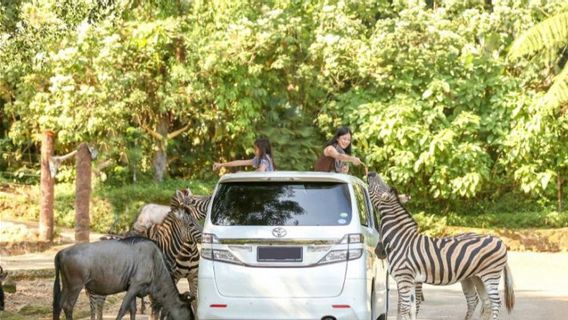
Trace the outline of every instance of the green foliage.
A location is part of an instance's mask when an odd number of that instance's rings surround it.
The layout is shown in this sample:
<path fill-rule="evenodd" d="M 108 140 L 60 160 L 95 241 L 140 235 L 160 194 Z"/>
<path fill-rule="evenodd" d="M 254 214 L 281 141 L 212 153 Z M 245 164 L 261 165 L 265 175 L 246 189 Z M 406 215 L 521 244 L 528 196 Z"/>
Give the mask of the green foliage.
<path fill-rule="evenodd" d="M 96 190 L 93 197 L 92 222 L 93 227 L 96 231 L 103 232 L 118 233 L 126 231 L 130 228 L 142 206 L 148 203 L 156 203 L 165 205 L 169 205 L 171 197 L 175 194 L 175 190 L 189 187 L 194 194 L 199 195 L 204 195 L 211 194 L 215 182 L 207 181 L 166 180 L 162 183 L 158 183 L 151 181 L 143 181 L 138 184 L 133 184 L 117 187 L 102 187 Z M 72 213 L 68 212 L 67 217 Z"/>
<path fill-rule="evenodd" d="M 560 187 L 557 178 L 568 175 L 568 122 L 565 106 L 537 107 L 554 74 L 558 75 L 547 96 L 561 101 L 568 72 L 559 72 L 565 58 L 558 58 L 566 18 L 540 23 L 548 17 L 565 17 L 565 1 L 555 0 L 542 3 L 511 0 L 495 2 L 490 9 L 480 1 L 441 1 L 430 7 L 402 1 L 271 1 L 260 3 L 249 1 L 112 1 L 105 5 L 95 1 L 20 0 L 4 2 L 0 14 L 0 61 L 0 127 L 1 169 L 12 173 L 21 168 L 37 171 L 40 135 L 48 129 L 57 131 L 57 154 L 67 153 L 85 140 L 98 147 L 100 158 L 94 165 L 111 163 L 99 176 L 103 188 L 145 183 L 158 167 L 156 155 L 167 155 L 168 171 L 172 178 L 194 180 L 215 178 L 210 169 L 213 162 L 252 157 L 252 143 L 259 134 L 271 138 L 278 169 L 310 170 L 324 143 L 340 124 L 354 128 L 354 153 L 400 189 L 421 202 L 432 202 L 443 207 L 457 206 L 465 199 L 476 201 L 519 190 L 531 194 L 532 199 L 552 199 Z M 556 51 L 526 59 L 506 59 L 514 38 L 534 25 L 541 32 L 527 40 L 533 48 L 547 38 Z M 73 174 L 62 169 L 61 181 L 72 181 Z M 106 204 L 95 210 L 102 212 L 114 206 Z M 522 55 L 515 43 L 512 54 Z M 546 30 L 559 30 L 553 35 L 546 35 Z"/>
<path fill-rule="evenodd" d="M 509 52 L 509 58 L 515 59 L 541 51 L 546 51 L 548 56 L 555 57 L 558 52 L 562 52 L 561 57 L 563 53 L 567 48 L 568 42 L 568 12 L 562 12 L 548 18 L 532 27 L 519 36 L 513 43 Z M 568 70 L 565 68 L 558 73 L 546 94 L 538 103 L 539 107 L 554 108 L 568 102 Z M 565 60 L 558 62 L 558 67 L 562 68 Z M 552 63 L 556 64 L 556 60 Z"/>
<path fill-rule="evenodd" d="M 537 24 L 519 36 L 513 43 L 509 52 L 509 57 L 512 59 L 516 59 L 526 55 L 540 51 L 544 48 L 550 49 L 554 48 L 554 49 L 568 45 L 568 12 L 559 13 Z"/>

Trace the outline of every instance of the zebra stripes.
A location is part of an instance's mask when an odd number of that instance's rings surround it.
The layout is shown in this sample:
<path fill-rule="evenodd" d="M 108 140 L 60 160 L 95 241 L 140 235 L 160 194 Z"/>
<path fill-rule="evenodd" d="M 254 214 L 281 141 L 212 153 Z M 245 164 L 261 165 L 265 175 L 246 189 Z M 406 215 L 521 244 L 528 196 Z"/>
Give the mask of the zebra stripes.
<path fill-rule="evenodd" d="M 420 303 L 423 299 L 422 290 L 422 283 L 438 285 L 447 285 L 460 282 L 467 302 L 466 320 L 471 319 L 480 297 L 482 301 L 482 319 L 498 319 L 500 300 L 498 287 L 502 271 L 505 276 L 505 303 L 508 311 L 512 310 L 514 303 L 514 295 L 511 274 L 507 264 L 507 250 L 503 242 L 497 237 L 470 233 L 444 238 L 433 238 L 419 233 L 418 226 L 408 211 L 401 205 L 396 191 L 384 183 L 378 175 L 370 173 L 368 178 L 371 201 L 381 214 L 380 228 L 381 240 L 385 249 L 389 266 L 389 272 L 396 281 L 399 295 L 398 308 L 398 319 L 414 319 L 419 310 Z M 416 305 L 415 311 L 412 305 L 413 301 Z"/>
<path fill-rule="evenodd" d="M 176 284 L 182 278 L 187 278 L 191 295 L 195 297 L 197 293 L 197 274 L 199 259 L 199 253 L 197 245 L 201 240 L 202 228 L 197 219 L 205 216 L 208 203 L 207 197 L 203 197 L 193 196 L 182 191 L 177 191 L 171 200 L 171 211 L 166 217 L 162 223 L 151 226 L 145 233 L 145 236 L 155 241 L 163 253 L 169 270 Z M 153 306 L 153 313 L 155 313 L 155 307 Z M 192 206 L 197 205 L 197 209 Z M 203 213 L 198 210 L 204 210 Z"/>

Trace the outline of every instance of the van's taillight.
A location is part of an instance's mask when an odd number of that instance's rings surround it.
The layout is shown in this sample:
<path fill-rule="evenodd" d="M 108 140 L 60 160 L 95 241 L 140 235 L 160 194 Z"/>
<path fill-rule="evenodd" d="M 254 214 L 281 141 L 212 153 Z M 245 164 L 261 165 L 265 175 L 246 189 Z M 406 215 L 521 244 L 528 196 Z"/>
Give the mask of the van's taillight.
<path fill-rule="evenodd" d="M 362 255 L 363 249 L 351 249 L 349 250 L 332 250 L 321 259 L 317 264 L 326 264 L 340 262 L 344 262 L 350 260 L 354 260 L 360 258 Z"/>
<path fill-rule="evenodd" d="M 219 243 L 219 241 L 215 234 L 203 233 L 202 236 L 202 243 L 204 244 L 208 244 Z"/>
<path fill-rule="evenodd" d="M 345 244 L 349 243 L 350 244 L 359 243 L 363 243 L 364 241 L 364 236 L 361 234 L 347 234 L 340 240 L 339 244 Z"/>
<path fill-rule="evenodd" d="M 212 249 L 206 249 L 202 248 L 201 251 L 201 256 L 206 259 L 212 260 Z"/>
<path fill-rule="evenodd" d="M 364 236 L 361 234 L 350 234 L 348 235 L 349 241 L 349 243 L 363 243 L 364 241 Z"/>
<path fill-rule="evenodd" d="M 211 304 L 210 307 L 213 308 L 226 308 L 227 306 L 227 304 Z"/>
<path fill-rule="evenodd" d="M 338 308 L 343 309 L 350 308 L 350 305 L 338 304 L 334 305 L 331 306 L 334 308 Z"/>
<path fill-rule="evenodd" d="M 205 259 L 216 261 L 238 264 L 242 265 L 243 263 L 229 251 L 228 250 L 208 249 L 201 249 L 201 256 Z"/>

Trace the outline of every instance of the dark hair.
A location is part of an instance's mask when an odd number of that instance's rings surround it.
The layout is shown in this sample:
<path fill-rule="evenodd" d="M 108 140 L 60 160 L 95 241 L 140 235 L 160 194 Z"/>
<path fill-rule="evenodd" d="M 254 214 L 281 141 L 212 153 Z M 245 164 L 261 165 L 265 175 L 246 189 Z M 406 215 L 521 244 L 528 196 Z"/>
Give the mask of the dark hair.
<path fill-rule="evenodd" d="M 332 145 L 337 145 L 338 143 L 338 138 L 349 133 L 352 137 L 352 133 L 349 127 L 344 126 L 337 129 L 335 134 L 333 138 L 326 143 L 325 147 Z M 346 154 L 351 155 L 351 149 L 352 143 L 350 143 L 348 147 L 344 149 L 342 150 L 344 150 Z"/>
<path fill-rule="evenodd" d="M 271 162 L 274 169 L 276 169 L 276 164 L 275 166 L 274 158 L 272 153 L 271 146 L 269 139 L 266 137 L 260 137 L 255 140 L 254 145 L 259 149 L 260 153 L 259 160 L 265 158 L 263 159 L 267 159 L 267 154 L 270 158 L 270 162 Z"/>

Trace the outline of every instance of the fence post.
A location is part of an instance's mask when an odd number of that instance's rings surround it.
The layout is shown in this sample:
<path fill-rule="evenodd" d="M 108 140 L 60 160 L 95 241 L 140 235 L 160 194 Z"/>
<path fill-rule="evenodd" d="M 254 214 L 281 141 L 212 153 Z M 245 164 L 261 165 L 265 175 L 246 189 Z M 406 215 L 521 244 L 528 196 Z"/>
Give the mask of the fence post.
<path fill-rule="evenodd" d="M 89 242 L 89 236 L 90 230 L 89 226 L 90 222 L 89 211 L 91 192 L 91 155 L 87 143 L 80 143 L 76 157 L 76 193 L 75 206 L 76 212 L 75 219 L 76 217 L 75 232 L 75 242 Z"/>
<path fill-rule="evenodd" d="M 49 130 L 49 131 L 44 132 L 41 148 L 41 167 L 40 188 L 41 192 L 40 203 L 40 213 L 39 222 L 40 240 L 47 241 L 53 241 L 54 221 L 53 209 L 54 207 L 54 179 L 51 175 L 49 167 L 49 162 L 54 152 L 55 132 Z"/>

